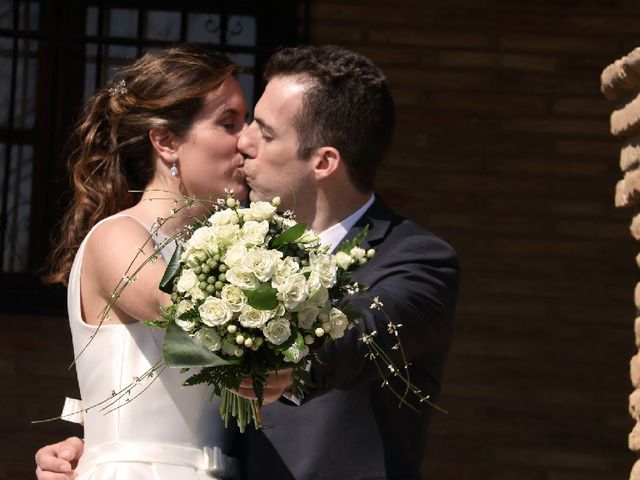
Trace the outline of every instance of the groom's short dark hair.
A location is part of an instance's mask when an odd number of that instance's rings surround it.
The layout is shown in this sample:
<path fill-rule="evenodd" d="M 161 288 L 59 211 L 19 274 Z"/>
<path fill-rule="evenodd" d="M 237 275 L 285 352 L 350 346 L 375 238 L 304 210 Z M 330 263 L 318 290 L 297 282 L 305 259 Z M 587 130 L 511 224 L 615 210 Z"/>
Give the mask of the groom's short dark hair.
<path fill-rule="evenodd" d="M 317 147 L 332 146 L 340 152 L 353 184 L 362 191 L 372 190 L 377 168 L 386 154 L 392 140 L 395 121 L 395 107 L 385 76 L 369 59 L 357 53 L 338 46 L 327 45 L 323 46 L 303 46 L 280 49 L 271 57 L 266 66 L 264 76 L 267 81 L 278 76 L 299 76 L 311 80 L 311 85 L 305 94 L 301 111 L 296 120 L 299 142 L 298 156 L 306 160 Z"/>

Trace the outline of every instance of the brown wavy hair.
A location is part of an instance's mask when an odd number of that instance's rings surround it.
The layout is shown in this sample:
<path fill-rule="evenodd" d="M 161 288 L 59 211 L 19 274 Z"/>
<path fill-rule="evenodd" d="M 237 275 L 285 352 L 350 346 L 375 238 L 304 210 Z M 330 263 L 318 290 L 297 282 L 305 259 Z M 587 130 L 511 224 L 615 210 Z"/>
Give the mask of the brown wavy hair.
<path fill-rule="evenodd" d="M 148 134 L 152 128 L 165 128 L 180 136 L 185 135 L 203 106 L 205 95 L 219 87 L 227 78 L 240 72 L 240 67 L 225 56 L 199 46 L 186 44 L 146 54 L 132 64 L 119 70 L 116 79 L 94 94 L 89 100 L 85 110 L 70 139 L 73 150 L 67 164 L 73 195 L 70 207 L 60 221 L 57 241 L 49 256 L 43 281 L 47 283 L 66 283 L 76 253 L 84 237 L 97 222 L 135 204 L 140 197 L 129 190 L 143 190 L 154 174 L 152 148 Z"/>

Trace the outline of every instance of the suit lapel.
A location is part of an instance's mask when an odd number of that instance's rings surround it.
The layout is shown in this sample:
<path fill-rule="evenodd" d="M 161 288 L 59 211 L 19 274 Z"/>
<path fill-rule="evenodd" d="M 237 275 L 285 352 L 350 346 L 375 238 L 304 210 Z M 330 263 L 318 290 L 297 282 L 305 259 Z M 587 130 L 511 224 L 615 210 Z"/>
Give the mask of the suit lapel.
<path fill-rule="evenodd" d="M 368 233 L 360 247 L 367 249 L 370 248 L 375 248 L 386 236 L 395 215 L 376 195 L 375 200 L 369 208 L 349 231 L 341 242 L 340 245 L 346 241 L 351 240 L 367 226 L 369 229 Z"/>

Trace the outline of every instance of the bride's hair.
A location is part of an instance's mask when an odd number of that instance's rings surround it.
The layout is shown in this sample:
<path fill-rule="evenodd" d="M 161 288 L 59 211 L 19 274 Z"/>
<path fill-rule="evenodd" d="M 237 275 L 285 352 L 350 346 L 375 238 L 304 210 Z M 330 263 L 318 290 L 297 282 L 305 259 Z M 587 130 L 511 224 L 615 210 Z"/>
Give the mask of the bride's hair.
<path fill-rule="evenodd" d="M 102 219 L 134 205 L 140 197 L 129 190 L 143 190 L 155 173 L 149 131 L 153 128 L 164 128 L 180 136 L 186 134 L 203 105 L 205 96 L 218 87 L 228 78 L 239 73 L 240 67 L 225 56 L 197 46 L 186 44 L 146 54 L 132 64 L 119 70 L 115 80 L 95 93 L 89 100 L 83 115 L 70 138 L 70 143 L 74 149 L 69 158 L 68 168 L 73 194 L 71 205 L 59 224 L 59 236 L 47 262 L 49 273 L 42 278 L 47 283 L 66 283 L 75 254 L 82 240 L 93 226 Z"/>

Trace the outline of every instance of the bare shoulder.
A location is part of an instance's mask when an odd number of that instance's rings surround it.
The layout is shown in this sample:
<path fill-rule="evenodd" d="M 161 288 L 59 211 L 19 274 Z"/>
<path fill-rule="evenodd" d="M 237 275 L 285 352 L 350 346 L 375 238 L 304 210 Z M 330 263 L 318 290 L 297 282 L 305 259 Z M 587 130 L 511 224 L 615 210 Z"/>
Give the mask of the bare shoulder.
<path fill-rule="evenodd" d="M 96 318 L 104 304 L 119 287 L 124 277 L 135 280 L 119 293 L 118 299 L 114 305 L 114 316 L 123 323 L 135 320 L 157 318 L 160 306 L 168 304 L 168 296 L 157 289 L 167 264 L 160 258 L 154 261 L 148 261 L 157 255 L 156 246 L 147 228 L 134 218 L 122 216 L 104 222 L 97 227 L 88 239 L 83 260 L 81 294 L 86 318 Z"/>
<path fill-rule="evenodd" d="M 119 216 L 102 223 L 96 227 L 87 241 L 85 257 L 95 255 L 108 261 L 114 260 L 113 256 L 117 257 L 122 255 L 127 256 L 131 260 L 140 249 L 145 247 L 145 244 L 152 245 L 149 231 L 139 222 L 135 219 L 129 216 Z"/>
<path fill-rule="evenodd" d="M 154 245 L 150 238 L 150 232 L 134 218 L 122 216 L 104 222 L 94 229 L 86 244 L 83 262 L 83 278 L 90 281 L 95 281 L 99 291 L 111 292 L 120 279 L 143 261 L 148 256 L 153 253 Z"/>

